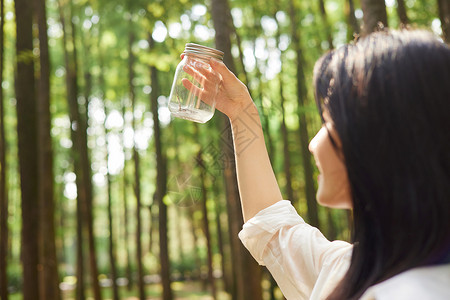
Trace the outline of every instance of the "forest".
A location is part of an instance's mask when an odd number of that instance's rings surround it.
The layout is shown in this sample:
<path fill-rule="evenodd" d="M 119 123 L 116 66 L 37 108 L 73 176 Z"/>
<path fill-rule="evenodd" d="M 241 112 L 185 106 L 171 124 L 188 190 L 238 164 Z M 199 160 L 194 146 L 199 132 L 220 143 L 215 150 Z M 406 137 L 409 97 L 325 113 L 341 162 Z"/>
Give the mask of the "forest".
<path fill-rule="evenodd" d="M 206 0 L 0 0 L 0 269 L 0 298 L 32 300 L 74 299 L 238 299 L 285 299 L 267 269 L 258 265 L 237 238 L 243 222 L 236 176 L 230 126 L 227 118 L 217 110 L 209 122 L 201 124 L 171 117 L 167 104 L 175 70 L 186 43 L 195 43 L 223 50 L 225 64 L 247 85 L 261 117 L 267 149 L 284 198 L 291 200 L 300 215 L 323 232 L 328 239 L 351 240 L 351 211 L 329 209 L 319 206 L 315 200 L 317 171 L 307 145 L 321 125 L 312 90 L 312 74 L 315 61 L 329 50 L 354 41 L 374 30 L 412 28 L 421 28 L 432 32 L 443 41 L 450 43 L 450 1 L 446 0 Z"/>

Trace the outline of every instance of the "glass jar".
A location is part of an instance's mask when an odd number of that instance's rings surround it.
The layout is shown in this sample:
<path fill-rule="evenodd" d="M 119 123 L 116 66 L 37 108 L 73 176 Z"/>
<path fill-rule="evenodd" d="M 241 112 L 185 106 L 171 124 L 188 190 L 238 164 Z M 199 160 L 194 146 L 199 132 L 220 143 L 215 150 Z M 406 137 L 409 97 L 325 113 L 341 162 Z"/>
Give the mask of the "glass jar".
<path fill-rule="evenodd" d="M 168 107 L 172 115 L 179 118 L 201 123 L 205 123 L 213 117 L 215 109 L 215 98 L 219 89 L 219 80 L 212 87 L 208 87 L 207 93 L 202 93 L 206 78 L 201 74 L 202 68 L 209 72 L 213 72 L 209 63 L 211 58 L 223 60 L 223 51 L 192 43 L 185 44 L 184 57 L 181 62 L 177 66 L 174 79 L 169 98 Z M 186 78 L 191 84 L 184 85 L 183 82 L 187 83 Z"/>

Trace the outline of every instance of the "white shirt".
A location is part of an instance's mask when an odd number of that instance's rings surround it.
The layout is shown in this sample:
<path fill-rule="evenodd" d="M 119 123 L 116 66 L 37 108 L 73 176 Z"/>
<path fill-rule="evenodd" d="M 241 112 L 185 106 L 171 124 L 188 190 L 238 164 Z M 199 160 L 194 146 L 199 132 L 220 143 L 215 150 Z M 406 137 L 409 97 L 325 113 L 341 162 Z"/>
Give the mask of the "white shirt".
<path fill-rule="evenodd" d="M 343 241 L 328 241 L 318 229 L 307 224 L 298 214 L 289 201 L 282 200 L 260 212 L 245 223 L 239 237 L 243 243 L 260 265 L 265 265 L 270 271 L 287 300 L 316 299 L 325 299 L 345 274 L 349 266 L 352 252 L 352 245 Z M 403 300 L 450 299 L 450 264 L 442 266 L 412 269 L 391 278 L 368 289 L 361 299 L 368 300 L 384 300 L 393 299 Z"/>

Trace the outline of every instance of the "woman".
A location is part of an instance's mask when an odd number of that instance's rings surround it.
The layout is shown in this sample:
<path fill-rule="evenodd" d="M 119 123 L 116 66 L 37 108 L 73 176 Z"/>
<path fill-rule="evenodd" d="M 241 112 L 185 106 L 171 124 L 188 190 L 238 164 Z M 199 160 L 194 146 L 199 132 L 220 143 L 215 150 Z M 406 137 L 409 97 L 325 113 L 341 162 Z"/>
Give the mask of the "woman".
<path fill-rule="evenodd" d="M 187 69 L 195 78 L 204 77 L 207 83 L 196 91 L 206 96 L 210 82 L 217 81 L 220 73 L 222 82 L 216 107 L 228 116 L 232 125 L 235 140 L 247 137 L 248 131 L 235 130 L 244 122 L 259 138 L 245 149 L 240 149 L 240 143 L 235 143 L 237 174 L 245 223 L 239 237 L 259 263 L 268 267 L 287 299 L 450 299 L 450 121 L 450 49 L 429 33 L 421 31 L 394 31 L 375 33 L 355 43 L 325 54 L 316 64 L 314 72 L 315 94 L 323 125 L 309 145 L 319 171 L 317 199 L 321 205 L 337 208 L 352 208 L 354 217 L 352 244 L 341 241 L 330 242 L 316 229 L 305 223 L 289 202 L 283 199 L 269 160 L 257 111 L 245 87 L 221 62 L 211 61 L 213 71 Z M 194 88 L 189 81 L 184 81 L 186 88 Z"/>

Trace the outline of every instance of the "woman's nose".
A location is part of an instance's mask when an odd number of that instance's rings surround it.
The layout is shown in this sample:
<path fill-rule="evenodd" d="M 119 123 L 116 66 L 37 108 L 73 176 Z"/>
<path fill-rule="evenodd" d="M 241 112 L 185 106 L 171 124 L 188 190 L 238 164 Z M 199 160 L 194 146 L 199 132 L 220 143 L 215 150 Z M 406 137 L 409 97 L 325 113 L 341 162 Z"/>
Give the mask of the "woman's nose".
<path fill-rule="evenodd" d="M 308 146 L 309 151 L 313 154 L 317 146 L 317 140 L 316 138 L 317 136 L 318 135 L 314 136 L 312 140 L 310 142 Z"/>

